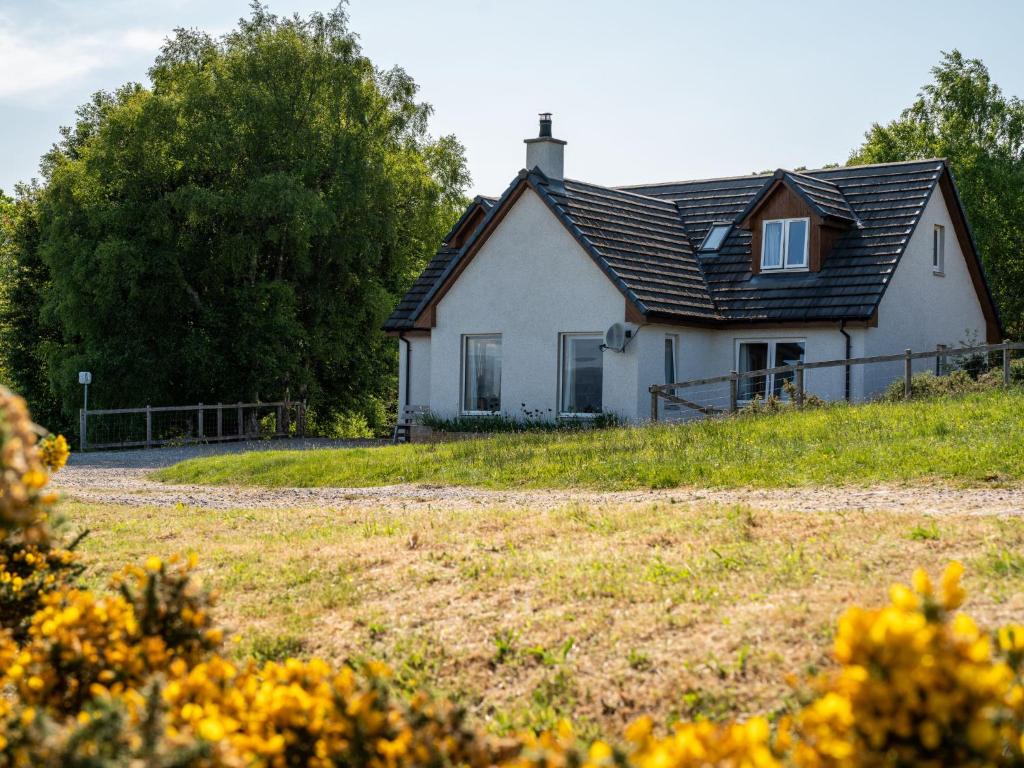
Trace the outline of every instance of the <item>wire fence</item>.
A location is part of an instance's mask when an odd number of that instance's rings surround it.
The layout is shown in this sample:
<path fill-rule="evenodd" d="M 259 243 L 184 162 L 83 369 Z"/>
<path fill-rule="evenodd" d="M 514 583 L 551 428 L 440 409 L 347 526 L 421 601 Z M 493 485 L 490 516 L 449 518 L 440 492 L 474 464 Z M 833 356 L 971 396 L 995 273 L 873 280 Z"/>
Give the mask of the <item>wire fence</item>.
<path fill-rule="evenodd" d="M 756 408 L 769 402 L 790 403 L 800 408 L 812 400 L 865 400 L 888 389 L 894 381 L 902 380 L 904 397 L 911 397 L 913 376 L 930 370 L 940 376 L 962 369 L 974 376 L 993 370 L 1000 371 L 1004 385 L 1009 385 L 1011 361 L 1014 352 L 1024 351 L 1024 343 L 1006 343 L 952 348 L 940 345 L 934 350 L 916 352 L 909 349 L 902 353 L 878 356 L 797 363 L 750 371 L 732 371 L 726 375 L 650 386 L 650 420 L 688 420 L 734 413 L 743 408 Z"/>
<path fill-rule="evenodd" d="M 81 451 L 120 448 L 142 448 L 192 443 L 207 443 L 305 435 L 306 411 L 302 402 L 278 401 L 280 402 L 150 407 L 80 411 L 80 447 Z"/>

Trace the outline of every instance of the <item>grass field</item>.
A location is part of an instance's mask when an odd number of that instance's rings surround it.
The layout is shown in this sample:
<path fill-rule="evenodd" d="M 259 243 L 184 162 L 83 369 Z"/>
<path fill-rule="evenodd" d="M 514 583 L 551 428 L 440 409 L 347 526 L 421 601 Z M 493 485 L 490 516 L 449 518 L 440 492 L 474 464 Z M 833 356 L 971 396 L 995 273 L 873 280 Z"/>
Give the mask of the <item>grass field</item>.
<path fill-rule="evenodd" d="M 307 452 L 274 451 L 196 459 L 162 470 L 155 476 L 167 482 L 311 487 L 318 486 L 351 487 L 408 483 L 471 485 L 498 488 L 587 488 L 603 490 L 689 486 L 790 487 L 800 485 L 865 484 L 930 480 L 969 485 L 1024 479 L 1024 391 L 1013 389 L 938 400 L 854 406 L 837 405 L 801 412 L 629 429 L 624 428 L 575 433 L 498 435 L 487 439 L 444 444 Z"/>
<path fill-rule="evenodd" d="M 783 710 L 795 700 L 785 676 L 811 673 L 828 663 L 828 645 L 839 612 L 850 603 L 879 604 L 889 583 L 906 579 L 917 564 L 936 572 L 954 557 L 967 565 L 968 611 L 987 624 L 1019 618 L 1024 602 L 1024 519 L 957 516 L 936 518 L 894 514 L 801 514 L 685 505 L 668 501 L 656 504 L 574 505 L 545 510 L 498 508 L 457 511 L 421 508 L 389 513 L 368 509 L 206 511 L 189 507 L 156 508 L 65 504 L 72 527 L 92 530 L 81 547 L 91 581 L 99 586 L 114 569 L 152 554 L 195 551 L 201 555 L 203 579 L 222 593 L 216 619 L 238 633 L 238 656 L 318 655 L 335 661 L 370 656 L 390 661 L 403 685 L 433 689 L 467 704 L 474 719 L 499 732 L 526 726 L 552 725 L 560 716 L 571 716 L 589 734 L 603 727 L 613 732 L 641 712 L 663 719 Z"/>

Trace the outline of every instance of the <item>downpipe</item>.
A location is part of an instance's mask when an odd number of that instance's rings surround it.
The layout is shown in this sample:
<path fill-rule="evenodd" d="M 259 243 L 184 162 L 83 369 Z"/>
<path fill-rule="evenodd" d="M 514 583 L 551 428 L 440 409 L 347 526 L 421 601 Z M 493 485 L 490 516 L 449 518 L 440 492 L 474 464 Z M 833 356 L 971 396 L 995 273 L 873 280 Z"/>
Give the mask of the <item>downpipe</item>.
<path fill-rule="evenodd" d="M 847 360 L 851 359 L 852 353 L 852 339 L 849 333 L 845 329 L 846 320 L 839 321 L 839 331 L 845 338 L 845 353 L 844 358 Z M 844 368 L 844 398 L 848 403 L 851 398 L 851 367 L 847 364 Z"/>
<path fill-rule="evenodd" d="M 400 424 L 404 407 L 410 405 L 411 361 L 411 345 L 408 339 L 405 338 L 403 333 L 399 331 L 398 338 L 399 342 L 404 344 L 406 353 L 404 391 L 399 392 L 398 412 L 396 415 L 396 423 L 392 439 L 392 443 L 397 443 Z"/>

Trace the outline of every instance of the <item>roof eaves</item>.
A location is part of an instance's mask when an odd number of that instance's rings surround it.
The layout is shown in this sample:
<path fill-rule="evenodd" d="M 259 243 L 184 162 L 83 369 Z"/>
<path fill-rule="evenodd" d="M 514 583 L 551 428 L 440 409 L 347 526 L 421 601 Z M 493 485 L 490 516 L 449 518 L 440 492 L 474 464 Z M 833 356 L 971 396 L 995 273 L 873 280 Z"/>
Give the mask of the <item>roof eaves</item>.
<path fill-rule="evenodd" d="M 530 186 L 547 205 L 567 230 L 588 254 L 611 281 L 637 309 L 643 315 L 649 314 L 649 308 L 621 278 L 609 264 L 600 252 L 579 228 L 558 202 L 552 198 L 548 186 L 553 186 L 565 195 L 564 185 L 558 182 L 554 183 L 537 168 L 527 175 L 527 182 Z"/>
<path fill-rule="evenodd" d="M 881 286 L 871 308 L 873 313 L 878 309 L 907 248 L 923 216 L 924 211 L 938 187 L 943 169 L 948 172 L 948 167 L 943 159 L 941 168 L 935 176 L 930 185 L 927 194 L 920 204 L 919 212 L 915 214 L 913 223 L 910 229 L 892 260 L 891 268 L 883 276 Z M 955 191 L 955 183 L 953 186 Z"/>
<path fill-rule="evenodd" d="M 502 208 L 518 187 L 525 183 L 528 173 L 525 169 L 520 171 L 503 193 L 486 212 L 480 224 L 463 246 L 458 255 L 452 259 L 409 316 L 409 322 L 414 323 L 436 294 L 440 287 L 446 283 L 451 274 L 455 270 L 466 254 L 474 245 L 494 217 Z"/>
<path fill-rule="evenodd" d="M 946 158 L 941 158 L 943 172 L 948 175 L 959 215 L 963 220 L 972 251 L 972 257 L 976 260 L 988 298 L 995 316 L 996 321 L 1002 336 L 1005 330 L 998 306 L 992 294 L 990 285 L 970 221 L 966 214 L 952 168 Z M 937 178 L 935 186 L 940 182 Z"/>

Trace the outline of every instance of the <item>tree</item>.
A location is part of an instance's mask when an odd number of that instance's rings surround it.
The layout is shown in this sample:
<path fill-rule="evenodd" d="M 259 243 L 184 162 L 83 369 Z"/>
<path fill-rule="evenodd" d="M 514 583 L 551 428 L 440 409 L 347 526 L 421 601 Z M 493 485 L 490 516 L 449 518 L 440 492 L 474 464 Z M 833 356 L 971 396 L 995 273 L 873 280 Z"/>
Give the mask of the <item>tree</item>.
<path fill-rule="evenodd" d="M 931 157 L 946 157 L 951 165 L 1006 331 L 1016 339 L 1024 335 L 1024 255 L 1020 246 L 1024 239 L 1024 104 L 1018 98 L 1005 96 L 991 80 L 988 70 L 979 59 L 965 59 L 958 50 L 942 54 L 942 62 L 931 70 L 935 80 L 923 87 L 916 101 L 897 119 L 885 125 L 875 123 L 866 134 L 864 144 L 850 156 L 849 164 L 901 161 Z"/>
<path fill-rule="evenodd" d="M 0 367 L 2 383 L 22 395 L 32 404 L 35 417 L 54 431 L 67 431 L 70 423 L 63 415 L 49 385 L 46 364 L 43 355 L 44 346 L 56 338 L 54 329 L 46 320 L 43 310 L 43 295 L 49 285 L 49 273 L 39 256 L 38 200 L 41 190 L 37 185 L 18 185 L 13 199 L 0 195 L 0 348 L 3 352 Z"/>
<path fill-rule="evenodd" d="M 46 268 L 43 315 L 53 319 L 60 336 L 41 345 L 51 387 L 68 414 L 78 406 L 77 370 L 93 370 L 95 403 L 111 407 L 164 403 L 205 402 L 305 397 L 322 411 L 367 410 L 393 387 L 396 351 L 378 328 L 461 209 L 467 177 L 462 147 L 453 137 L 431 138 L 426 131 L 431 107 L 415 100 L 417 86 L 403 70 L 380 71 L 361 53 L 343 11 L 282 19 L 255 3 L 250 18 L 219 40 L 197 31 L 177 30 L 150 70 L 151 88 L 133 84 L 94 97 L 42 163 L 47 185 L 38 198 L 39 255 Z"/>

